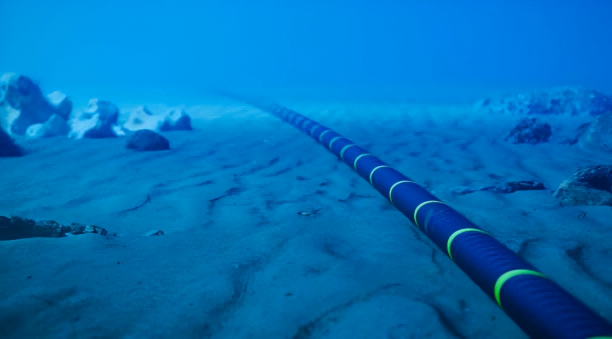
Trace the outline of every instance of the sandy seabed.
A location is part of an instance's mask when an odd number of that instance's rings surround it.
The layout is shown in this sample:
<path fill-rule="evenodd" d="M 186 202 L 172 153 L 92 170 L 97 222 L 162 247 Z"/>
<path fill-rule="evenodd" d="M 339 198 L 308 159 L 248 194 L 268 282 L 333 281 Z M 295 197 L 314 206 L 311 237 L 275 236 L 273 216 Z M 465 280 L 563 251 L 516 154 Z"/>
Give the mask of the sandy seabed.
<path fill-rule="evenodd" d="M 164 133 L 171 143 L 171 151 L 138 153 L 125 149 L 125 139 L 75 140 L 61 138 L 17 141 L 30 152 L 26 157 L 1 159 L 0 215 L 97 224 L 115 235 L 87 234 L 56 239 L 40 238 L 0 242 L 0 338 L 8 338 L 403 338 L 526 338 L 525 334 L 444 254 L 373 188 L 311 138 L 274 117 L 247 106 L 226 103 L 185 107 L 193 119 L 194 131 Z M 510 144 L 502 140 L 517 118 L 475 116 L 467 106 L 419 106 L 396 103 L 341 103 L 287 102 L 287 106 L 339 132 L 405 174 L 465 215 L 612 322 L 612 220 L 610 207 L 560 207 L 551 192 L 580 166 L 609 163 L 609 156 L 552 142 L 538 145 Z M 450 193 L 457 186 L 494 184 L 499 181 L 536 180 L 544 183 L 548 190 L 499 194 L 483 191 L 461 196 Z M 151 230 L 164 230 L 164 236 L 144 236 Z M 582 247 L 580 261 L 567 253 Z M 308 217 L 297 212 L 319 210 Z"/>

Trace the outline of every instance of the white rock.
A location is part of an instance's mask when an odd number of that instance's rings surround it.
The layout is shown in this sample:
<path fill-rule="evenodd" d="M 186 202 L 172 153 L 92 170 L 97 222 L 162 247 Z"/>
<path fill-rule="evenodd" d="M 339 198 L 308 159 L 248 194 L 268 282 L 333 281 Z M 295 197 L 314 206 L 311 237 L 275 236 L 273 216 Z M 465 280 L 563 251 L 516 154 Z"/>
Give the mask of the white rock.
<path fill-rule="evenodd" d="M 139 106 L 131 112 L 129 116 L 127 121 L 122 125 L 123 129 L 129 131 L 134 132 L 140 130 L 146 129 L 155 131 L 159 131 L 166 116 L 154 115 L 149 111 L 147 107 L 143 106 Z"/>
<path fill-rule="evenodd" d="M 63 118 L 56 114 L 53 114 L 44 124 L 34 124 L 28 127 L 25 133 L 27 137 L 34 138 L 46 138 L 58 136 L 66 136 L 70 130 L 70 128 L 68 124 Z"/>
<path fill-rule="evenodd" d="M 184 110 L 180 109 L 171 109 L 165 113 L 163 122 L 160 128 L 161 131 L 186 130 L 192 130 L 191 121 L 190 117 Z"/>
<path fill-rule="evenodd" d="M 69 120 L 72 111 L 73 105 L 72 101 L 63 93 L 59 91 L 55 91 L 47 95 L 48 102 L 55 108 L 57 114 L 65 120 Z"/>
<path fill-rule="evenodd" d="M 116 136 L 125 136 L 126 134 L 125 130 L 120 126 L 114 125 L 116 126 L 112 126 L 112 128 Z"/>
<path fill-rule="evenodd" d="M 86 138 L 108 138 L 117 137 L 118 135 L 115 130 L 119 115 L 119 110 L 117 106 L 109 101 L 96 99 L 91 99 L 86 110 L 76 115 L 71 121 L 70 125 L 71 129 L 69 137 L 77 139 Z"/>

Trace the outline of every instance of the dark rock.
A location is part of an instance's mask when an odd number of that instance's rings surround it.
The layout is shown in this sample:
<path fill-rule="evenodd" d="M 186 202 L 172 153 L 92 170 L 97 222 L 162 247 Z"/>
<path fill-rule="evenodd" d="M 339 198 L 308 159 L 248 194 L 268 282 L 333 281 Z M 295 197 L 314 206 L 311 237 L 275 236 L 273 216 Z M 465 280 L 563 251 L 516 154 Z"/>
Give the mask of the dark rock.
<path fill-rule="evenodd" d="M 576 206 L 587 205 L 599 205 L 612 206 L 612 165 L 598 165 L 594 166 L 588 166 L 579 168 L 576 173 L 569 178 L 563 181 L 555 192 L 554 197 L 561 198 L 560 205 L 566 205 Z"/>
<path fill-rule="evenodd" d="M 140 151 L 150 151 L 169 150 L 170 148 L 169 142 L 166 138 L 159 134 L 151 130 L 143 129 L 144 130 L 139 130 L 133 133 L 129 138 L 126 145 L 126 148 L 135 150 Z"/>
<path fill-rule="evenodd" d="M 591 123 L 592 122 L 588 122 L 580 125 L 576 130 L 576 137 L 574 138 L 566 139 L 560 142 L 560 144 L 574 145 L 574 144 L 578 143 L 580 137 L 586 132 L 589 127 Z"/>
<path fill-rule="evenodd" d="M 23 150 L 19 146 L 15 144 L 14 140 L 0 127 L 0 157 L 16 157 L 24 155 Z"/>
<path fill-rule="evenodd" d="M 612 152 L 612 112 L 608 112 L 598 116 L 594 121 L 589 124 L 586 123 L 578 140 L 579 147 L 595 150 L 598 150 Z"/>
<path fill-rule="evenodd" d="M 8 217 L 0 216 L 0 241 L 5 240 L 12 240 L 29 238 L 44 237 L 56 238 L 63 237 L 69 234 L 74 235 L 89 233 L 98 233 L 102 235 L 106 235 L 107 231 L 100 227 L 93 225 L 74 223 L 70 225 L 64 225 L 60 224 L 55 221 L 38 221 L 14 216 L 10 218 Z"/>
<path fill-rule="evenodd" d="M 538 190 L 544 190 L 546 189 L 543 183 L 532 181 L 512 181 L 492 186 L 488 186 L 479 188 L 464 187 L 460 187 L 453 190 L 452 193 L 458 195 L 463 195 L 471 193 L 478 191 L 492 191 L 498 193 L 513 193 L 517 191 Z"/>
<path fill-rule="evenodd" d="M 1 86 L 4 93 L 4 99 L 8 105 L 15 109 L 19 110 L 30 107 L 32 105 L 36 105 L 38 100 L 43 98 L 42 92 L 39 86 L 29 77 L 12 73 L 7 73 L 2 76 Z"/>
<path fill-rule="evenodd" d="M 512 143 L 521 143 L 536 144 L 548 141 L 552 134 L 552 130 L 550 124 L 538 122 L 536 118 L 523 118 L 504 140 L 506 141 L 511 140 Z"/>
<path fill-rule="evenodd" d="M 145 236 L 160 236 L 165 234 L 164 231 L 160 230 L 153 230 L 146 233 Z"/>
<path fill-rule="evenodd" d="M 518 95 L 512 97 L 499 99 L 488 98 L 480 101 L 475 108 L 477 110 L 483 110 L 492 114 L 510 114 L 529 115 L 533 114 L 550 115 L 591 116 L 597 116 L 608 111 L 612 111 L 612 97 L 609 96 L 595 90 L 589 90 L 582 88 L 554 88 L 547 91 L 541 91 Z"/>

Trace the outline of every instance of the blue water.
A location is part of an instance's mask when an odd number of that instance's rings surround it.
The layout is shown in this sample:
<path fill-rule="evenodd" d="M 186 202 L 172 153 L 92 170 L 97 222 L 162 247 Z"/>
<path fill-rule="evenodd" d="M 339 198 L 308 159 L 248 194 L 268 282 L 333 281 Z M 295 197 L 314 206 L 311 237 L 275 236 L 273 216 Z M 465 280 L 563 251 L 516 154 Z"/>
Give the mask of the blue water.
<path fill-rule="evenodd" d="M 76 1 L 4 0 L 0 6 L 2 31 L 11 33 L 0 36 L 0 64 L 3 70 L 36 75 L 39 81 L 71 93 L 91 88 L 104 89 L 112 97 L 131 92 L 146 99 L 149 93 L 162 92 L 197 97 L 201 88 L 208 86 L 229 86 L 266 91 L 292 91 L 331 95 L 335 93 L 347 97 L 362 95 L 458 100 L 463 97 L 452 93 L 459 90 L 480 94 L 484 91 L 558 85 L 578 85 L 605 90 L 610 90 L 612 48 L 609 43 L 608 14 L 612 9 L 612 4 L 602 1 L 517 3 L 512 1 L 491 3 L 475 2 L 467 4 L 450 1 L 417 2 L 387 1 L 314 1 L 306 2 L 272 1 L 254 2 L 246 1 L 200 2 L 183 0 L 169 1 L 124 2 L 116 0 L 96 1 Z"/>
<path fill-rule="evenodd" d="M 182 106 L 192 119 L 193 130 L 163 133 L 172 149 L 165 153 L 134 153 L 125 150 L 123 138 L 73 140 L 61 137 L 40 139 L 13 136 L 27 154 L 19 158 L 0 158 L 0 215 L 95 224 L 109 230 L 109 236 L 87 234 L 54 239 L 36 238 L 0 241 L 0 336 L 8 339 L 61 338 L 355 338 L 526 338 L 526 333 L 485 294 L 453 262 L 359 176 L 307 136 L 265 112 L 217 95 L 219 89 L 274 100 L 330 127 L 367 149 L 447 202 L 582 301 L 609 323 L 612 319 L 612 214 L 610 206 L 560 206 L 551 193 L 581 166 L 610 165 L 610 152 L 566 145 L 580 124 L 595 120 L 587 114 L 537 117 L 552 125 L 551 141 L 535 145 L 513 144 L 502 141 L 520 117 L 473 112 L 474 102 L 491 97 L 494 110 L 500 98 L 567 86 L 612 94 L 612 42 L 609 31 L 612 3 L 604 1 L 470 1 L 236 1 L 0 0 L 0 73 L 13 72 L 30 77 L 47 93 L 57 89 L 68 95 L 79 113 L 93 97 L 118 104 L 123 124 L 132 108 L 145 104 L 157 115 L 169 107 Z M 535 180 L 547 189 L 500 195 L 490 191 L 456 194 L 458 188 L 491 187 L 499 182 Z M 164 236 L 145 236 L 155 230 L 164 230 Z"/>

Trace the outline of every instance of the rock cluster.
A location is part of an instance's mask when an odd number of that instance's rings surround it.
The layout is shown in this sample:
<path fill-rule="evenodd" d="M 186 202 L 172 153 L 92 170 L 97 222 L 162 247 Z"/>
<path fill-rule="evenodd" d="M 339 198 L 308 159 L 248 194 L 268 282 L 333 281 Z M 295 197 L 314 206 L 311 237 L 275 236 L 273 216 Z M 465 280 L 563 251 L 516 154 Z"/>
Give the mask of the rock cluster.
<path fill-rule="evenodd" d="M 63 225 L 53 220 L 47 221 L 38 221 L 14 216 L 10 217 L 0 216 L 0 241 L 7 240 L 12 240 L 28 238 L 46 237 L 55 238 L 64 237 L 68 235 L 76 235 L 88 233 L 94 233 L 102 235 L 107 235 L 108 233 L 105 229 L 94 225 L 75 223 L 68 225 Z"/>
<path fill-rule="evenodd" d="M 475 108 L 478 111 L 484 111 L 491 114 L 539 115 L 597 116 L 606 112 L 612 111 L 612 98 L 609 96 L 595 90 L 589 90 L 582 88 L 555 88 L 545 91 L 538 91 L 526 94 L 521 94 L 510 97 L 500 98 L 486 98 L 476 103 Z"/>
<path fill-rule="evenodd" d="M 82 111 L 73 112 L 73 103 L 67 95 L 58 91 L 53 92 L 48 95 L 44 95 L 40 87 L 29 77 L 13 73 L 6 73 L 0 79 L 0 111 L 1 125 L 6 133 L 0 134 L 0 142 L 4 145 L 13 145 L 10 135 L 25 136 L 31 138 L 46 138 L 66 136 L 74 139 L 91 138 L 112 138 L 129 135 L 141 130 L 148 130 L 154 133 L 192 129 L 190 116 L 183 109 L 171 109 L 163 114 L 157 115 L 151 113 L 146 107 L 142 106 L 132 112 L 127 121 L 123 125 L 119 125 L 120 111 L 116 104 L 109 101 L 95 98 L 90 100 L 86 109 Z M 9 154 L 16 154 L 18 148 L 10 148 L 6 147 L 0 155 Z M 135 150 L 150 150 L 150 147 L 136 147 Z M 166 139 L 159 134 L 156 140 Z M 138 136 L 136 140 L 142 140 L 142 136 Z M 146 132 L 149 137 L 152 133 Z M 153 147 L 157 150 L 162 148 Z"/>
<path fill-rule="evenodd" d="M 555 88 L 547 91 L 541 91 L 501 98 L 486 98 L 474 104 L 474 108 L 477 113 L 497 115 L 509 115 L 519 117 L 520 121 L 509 133 L 505 141 L 520 144 L 520 143 L 535 144 L 549 141 L 554 131 L 550 123 L 543 121 L 552 116 L 557 116 L 567 117 L 564 122 L 569 123 L 573 116 L 591 120 L 578 126 L 575 132 L 575 137 L 560 141 L 560 143 L 570 145 L 578 144 L 579 147 L 610 152 L 612 153 L 612 97 L 597 91 L 580 88 Z"/>

